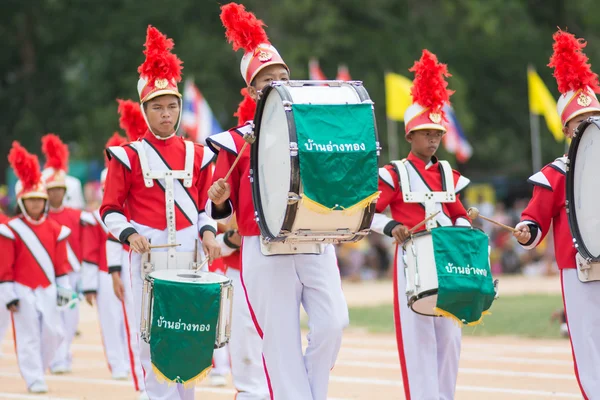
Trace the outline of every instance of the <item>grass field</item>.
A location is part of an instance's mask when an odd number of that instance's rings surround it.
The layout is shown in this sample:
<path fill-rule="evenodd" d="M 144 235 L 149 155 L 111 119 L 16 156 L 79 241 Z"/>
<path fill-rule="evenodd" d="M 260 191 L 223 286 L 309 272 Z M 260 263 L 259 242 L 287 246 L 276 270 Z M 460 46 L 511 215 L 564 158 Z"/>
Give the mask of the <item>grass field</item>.
<path fill-rule="evenodd" d="M 482 324 L 472 327 L 463 327 L 463 334 L 471 336 L 514 336 L 530 338 L 560 338 L 559 324 L 555 321 L 550 322 L 550 317 L 553 312 L 562 307 L 562 299 L 560 295 L 548 295 L 532 294 L 526 295 L 502 297 L 495 301 L 490 310 L 492 315 L 485 316 Z M 365 329 L 372 333 L 394 333 L 393 306 L 385 305 L 350 308 L 350 322 L 352 327 Z"/>

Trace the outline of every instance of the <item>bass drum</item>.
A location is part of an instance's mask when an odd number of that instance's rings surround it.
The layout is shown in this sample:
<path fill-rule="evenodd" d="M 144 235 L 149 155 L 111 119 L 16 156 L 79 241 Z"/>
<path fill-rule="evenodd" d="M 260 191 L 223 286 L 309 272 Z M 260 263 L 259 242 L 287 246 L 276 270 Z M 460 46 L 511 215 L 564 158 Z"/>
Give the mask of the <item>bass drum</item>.
<path fill-rule="evenodd" d="M 568 165 L 566 179 L 566 194 L 568 219 L 573 239 L 574 245 L 580 254 L 586 261 L 595 263 L 600 262 L 600 208 L 597 203 L 600 198 L 600 180 L 597 175 L 600 170 L 600 118 L 594 117 L 581 123 L 575 132 L 568 154 Z"/>
<path fill-rule="evenodd" d="M 372 103 L 366 90 L 360 82 L 323 81 L 288 81 L 286 82 L 274 82 L 263 90 L 257 106 L 255 121 L 256 140 L 251 149 L 251 174 L 252 192 L 255 209 L 255 216 L 263 238 L 268 241 L 294 243 L 333 243 L 357 241 L 369 233 L 375 210 L 374 202 L 362 211 L 350 215 L 342 211 L 335 210 L 327 214 L 318 213 L 304 206 L 301 201 L 303 193 L 300 170 L 297 134 L 292 104 L 303 104 L 326 105 Z M 375 141 L 377 141 L 374 113 L 372 123 L 375 130 Z M 349 119 L 348 124 L 356 123 Z M 375 148 L 379 149 L 378 141 Z"/>

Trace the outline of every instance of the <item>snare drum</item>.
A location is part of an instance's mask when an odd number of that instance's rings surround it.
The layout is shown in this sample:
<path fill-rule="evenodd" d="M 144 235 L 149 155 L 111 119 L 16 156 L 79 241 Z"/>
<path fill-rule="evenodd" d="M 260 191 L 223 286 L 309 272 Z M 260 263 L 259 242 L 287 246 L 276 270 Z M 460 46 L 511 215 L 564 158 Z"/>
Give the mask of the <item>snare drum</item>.
<path fill-rule="evenodd" d="M 262 236 L 266 241 L 294 243 L 330 243 L 356 241 L 368 234 L 375 209 L 377 186 L 379 146 L 372 103 L 367 92 L 360 82 L 321 81 L 290 81 L 273 83 L 264 89 L 258 103 L 255 121 L 256 141 L 251 148 L 251 168 L 250 173 L 255 214 Z M 354 213 L 348 209 L 357 203 Z"/>
<path fill-rule="evenodd" d="M 479 320 L 482 314 L 489 309 L 496 293 L 496 283 L 492 279 L 489 261 L 488 237 L 480 230 L 468 227 L 440 227 L 432 230 L 418 232 L 405 241 L 402 246 L 408 305 L 414 312 L 427 316 L 437 316 L 450 314 L 464 324 L 469 324 Z"/>
<path fill-rule="evenodd" d="M 158 371 L 157 375 L 168 381 L 179 383 L 195 382 L 206 376 L 212 365 L 213 350 L 224 346 L 230 339 L 233 288 L 231 280 L 225 276 L 216 273 L 187 270 L 158 270 L 146 275 L 142 295 L 141 338 L 149 344 L 153 368 Z"/>

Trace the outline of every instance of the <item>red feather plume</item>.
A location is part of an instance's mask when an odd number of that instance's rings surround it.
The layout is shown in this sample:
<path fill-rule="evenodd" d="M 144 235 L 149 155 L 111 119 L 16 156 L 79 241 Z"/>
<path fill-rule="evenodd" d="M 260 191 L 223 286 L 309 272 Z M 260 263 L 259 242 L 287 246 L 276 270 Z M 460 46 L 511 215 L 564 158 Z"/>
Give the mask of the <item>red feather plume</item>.
<path fill-rule="evenodd" d="M 587 44 L 585 40 L 576 38 L 573 34 L 563 31 L 559 29 L 553 36 L 554 41 L 553 46 L 553 54 L 550 59 L 549 67 L 554 68 L 554 76 L 557 81 L 559 91 L 564 94 L 571 90 L 576 91 L 582 89 L 588 86 L 596 93 L 600 92 L 598 75 L 592 72 L 588 57 L 583 51 Z"/>
<path fill-rule="evenodd" d="M 68 171 L 68 163 L 69 155 L 68 146 L 62 142 L 62 140 L 56 135 L 52 133 L 48 133 L 42 137 L 42 151 L 46 159 L 45 168 L 53 168 L 56 170 Z"/>
<path fill-rule="evenodd" d="M 436 55 L 424 49 L 420 60 L 416 62 L 409 71 L 414 72 L 415 76 L 411 90 L 413 102 L 417 103 L 426 108 L 430 108 L 435 112 L 440 112 L 445 120 L 445 114 L 442 108 L 444 104 L 450 104 L 449 98 L 455 92 L 447 89 L 448 84 L 445 78 L 451 76 L 447 68 L 446 64 L 439 63 Z"/>
<path fill-rule="evenodd" d="M 127 139 L 121 136 L 118 132 L 114 132 L 113 134 L 108 140 L 105 145 L 105 148 L 113 147 L 114 146 L 121 146 L 126 143 L 127 143 Z M 105 153 L 105 165 L 108 169 L 108 159 Z"/>
<path fill-rule="evenodd" d="M 175 80 L 175 82 L 181 82 L 182 61 L 176 55 L 170 52 L 174 46 L 173 40 L 168 38 L 153 26 L 149 25 L 147 29 L 147 33 L 144 53 L 146 57 L 144 63 L 139 66 L 138 71 L 141 76 L 151 80 L 160 79 Z"/>
<path fill-rule="evenodd" d="M 223 24 L 226 29 L 225 36 L 230 44 L 231 42 L 235 51 L 241 48 L 248 52 L 252 52 L 262 43 L 270 44 L 268 37 L 263 27 L 266 26 L 262 20 L 257 19 L 253 13 L 246 11 L 243 5 L 232 2 L 221 7 L 221 12 L 220 17 Z"/>
<path fill-rule="evenodd" d="M 23 190 L 28 190 L 37 186 L 41 180 L 41 172 L 38 157 L 29 153 L 18 141 L 13 141 L 11 150 L 8 155 L 8 160 L 16 175 L 23 185 Z"/>
<path fill-rule="evenodd" d="M 118 108 L 118 113 L 120 114 L 119 123 L 120 127 L 125 130 L 126 134 L 130 141 L 136 141 L 145 135 L 148 128 L 140 107 L 139 103 L 128 100 L 117 99 L 119 105 Z"/>
<path fill-rule="evenodd" d="M 241 89 L 241 93 L 244 98 L 239 104 L 238 108 L 234 116 L 238 118 L 238 125 L 242 125 L 249 121 L 254 119 L 255 114 L 257 105 L 255 100 L 250 96 L 246 88 Z"/>

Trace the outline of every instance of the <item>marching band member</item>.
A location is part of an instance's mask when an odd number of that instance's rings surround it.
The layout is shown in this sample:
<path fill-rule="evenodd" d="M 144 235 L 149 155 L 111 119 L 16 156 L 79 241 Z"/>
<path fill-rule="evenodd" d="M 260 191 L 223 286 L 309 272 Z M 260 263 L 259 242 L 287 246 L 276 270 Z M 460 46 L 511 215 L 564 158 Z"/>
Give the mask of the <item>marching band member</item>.
<path fill-rule="evenodd" d="M 240 249 L 242 240 L 234 216 L 227 224 L 219 224 L 221 233 L 217 237 L 217 241 L 221 244 L 224 270 L 225 275 L 231 279 L 235 294 L 233 302 L 231 337 L 228 346 L 230 355 L 231 371 L 235 388 L 238 392 L 236 399 L 241 400 L 263 400 L 269 398 L 269 391 L 264 370 L 261 352 L 261 339 L 255 327 L 244 294 L 244 290 L 242 286 L 240 269 L 241 265 L 241 254 Z M 238 117 L 238 126 L 243 127 L 252 124 L 256 108 L 256 103 L 249 95 L 245 87 L 242 91 L 243 99 L 234 115 Z M 209 139 L 208 143 L 217 153 L 219 149 Z M 215 352 L 215 369 L 217 369 L 217 352 Z"/>
<path fill-rule="evenodd" d="M 138 70 L 140 76 L 138 87 L 142 112 L 147 124 L 147 129 L 142 139 L 120 147 L 111 147 L 106 151 L 110 160 L 100 214 L 111 234 L 123 243 L 128 243 L 133 252 L 130 265 L 136 316 L 136 326 L 140 326 L 143 278 L 141 268 L 142 254 L 150 251 L 150 241 L 154 245 L 164 244 L 173 245 L 165 251 L 166 268 L 173 268 L 185 264 L 178 254 L 195 252 L 198 236 L 202 237 L 202 247 L 211 260 L 220 256 L 220 247 L 215 239 L 216 225 L 206 214 L 202 207 L 207 201 L 206 194 L 211 182 L 211 172 L 208 166 L 215 155 L 208 149 L 175 136 L 181 119 L 181 95 L 176 85 L 181 79 L 181 61 L 172 52 L 173 42 L 151 25 L 147 31 L 145 61 Z M 150 359 L 150 345 L 138 339 L 140 346 L 140 356 L 144 373 L 147 395 L 153 400 L 190 399 L 194 398 L 194 386 L 186 388 L 182 384 L 170 385 L 158 381 Z M 125 216 L 125 202 L 131 219 Z"/>
<path fill-rule="evenodd" d="M 224 219 L 236 212 L 239 235 L 243 236 L 241 281 L 247 303 L 261 341 L 263 364 L 272 399 L 301 400 L 323 400 L 327 398 L 329 376 L 340 349 L 343 329 L 348 323 L 347 305 L 342 291 L 339 271 L 333 245 L 327 245 L 311 254 L 297 253 L 292 246 L 272 247 L 268 256 L 262 253 L 260 229 L 254 219 L 254 209 L 249 177 L 250 147 L 246 148 L 227 182 L 224 178 L 244 143 L 242 135 L 253 130 L 251 123 L 211 137 L 206 140 L 211 146 L 220 148 L 214 177 L 206 209 L 213 218 Z M 226 29 L 226 36 L 236 50 L 242 48 L 245 52 L 241 62 L 241 72 L 250 96 L 256 101 L 261 90 L 272 81 L 289 81 L 289 70 L 279 53 L 269 42 L 262 22 L 240 5 L 231 3 L 222 7 L 221 19 Z M 303 355 L 300 337 L 300 304 L 308 313 L 309 322 L 308 347 Z"/>
<path fill-rule="evenodd" d="M 68 207 L 63 204 L 66 192 L 66 174 L 69 154 L 67 145 L 63 143 L 57 135 L 49 134 L 42 137 L 42 151 L 46 159 L 45 167 L 41 174 L 47 189 L 49 207 L 48 214 L 49 218 L 70 229 L 71 233 L 67 242 L 67 249 L 68 261 L 72 271 L 68 274 L 72 288 L 77 289 L 80 277 L 81 265 L 86 244 L 84 240 L 83 231 L 96 224 L 96 222 L 90 213 L 81 210 Z M 69 373 L 72 369 L 72 358 L 71 345 L 76 333 L 79 320 L 79 305 L 66 309 L 61 312 L 66 338 L 59 349 L 51 365 L 51 372 L 55 374 Z"/>
<path fill-rule="evenodd" d="M 83 234 L 84 240 L 88 245 L 84 254 L 81 277 L 81 289 L 88 303 L 92 306 L 96 303 L 102 339 L 106 357 L 113 379 L 124 380 L 128 378 L 131 363 L 129 358 L 131 345 L 125 321 L 126 317 L 122 303 L 116 296 L 113 290 L 113 283 L 109 271 L 109 267 L 121 266 L 122 244 L 110 236 L 108 229 L 102 221 L 99 214 L 99 210 L 94 210 L 92 214 L 96 221 L 96 225 L 85 230 Z M 119 146 L 126 143 L 126 139 L 115 133 L 107 142 L 106 147 Z M 104 184 L 106 168 L 101 176 L 101 184 Z"/>
<path fill-rule="evenodd" d="M 446 65 L 439 63 L 436 56 L 424 49 L 421 59 L 409 70 L 416 74 L 411 91 L 413 103 L 405 112 L 405 137 L 412 147 L 406 159 L 392 163 L 379 170 L 379 188 L 381 195 L 377 202 L 374 220 L 371 228 L 377 232 L 394 238 L 398 242 L 394 266 L 394 312 L 397 341 L 406 399 L 454 399 L 461 344 L 461 328 L 451 320 L 420 315 L 408 308 L 405 296 L 406 279 L 402 265 L 402 251 L 401 244 L 410 236 L 408 230 L 436 211 L 442 211 L 436 218 L 418 230 L 430 229 L 436 226 L 470 226 L 467 212 L 456 195 L 456 201 L 443 203 L 426 202 L 407 202 L 403 192 L 446 192 L 446 178 L 451 177 L 454 187 L 452 192 L 458 193 L 468 185 L 469 180 L 450 168 L 449 163 L 437 159 L 435 154 L 446 131 L 443 106 L 449 103 L 449 97 L 453 92 L 447 89 L 446 77 L 450 76 Z M 389 206 L 391 210 L 392 220 L 381 213 Z M 406 173 L 408 183 L 399 178 Z"/>
<path fill-rule="evenodd" d="M 600 381 L 596 367 L 600 364 L 600 348 L 595 344 L 600 334 L 600 314 L 589 308 L 600 303 L 600 281 L 583 283 L 578 279 L 576 263 L 577 250 L 573 245 L 566 209 L 566 155 L 557 159 L 529 178 L 528 182 L 533 185 L 533 195 L 528 205 L 521 215 L 521 222 L 515 227 L 518 231 L 513 234 L 525 249 L 535 248 L 544 238 L 552 225 L 553 229 L 556 260 L 561 273 L 562 290 L 566 321 L 569 330 L 576 376 L 582 393 L 585 399 L 590 399 L 600 392 Z M 598 75 L 592 72 L 587 56 L 583 52 L 586 42 L 569 33 L 560 30 L 554 34 L 554 52 L 548 65 L 553 68 L 559 91 L 562 93 L 557 102 L 558 113 L 561 119 L 565 136 L 571 138 L 580 123 L 593 116 L 600 116 L 600 104 L 595 93 L 600 91 Z"/>
<path fill-rule="evenodd" d="M 70 233 L 70 229 L 48 218 L 46 212 L 47 195 L 39 168 L 37 156 L 29 154 L 18 142 L 14 142 L 8 158 L 11 165 L 19 179 L 15 188 L 20 215 L 0 226 L 0 246 L 3 252 L 0 264 L 0 300 L 11 312 L 15 337 L 15 346 L 19 368 L 30 392 L 35 393 L 44 393 L 49 391 L 45 382 L 44 373 L 64 337 L 60 316 L 57 307 L 57 285 L 70 289 L 69 279 L 67 274 L 70 270 L 67 260 L 66 240 Z"/>
<path fill-rule="evenodd" d="M 4 338 L 10 322 L 10 315 L 9 311 L 0 305 L 0 339 Z M 0 225 L 5 224 L 11 219 L 0 210 Z M 3 353 L 0 347 L 0 358 L 2 357 Z"/>

